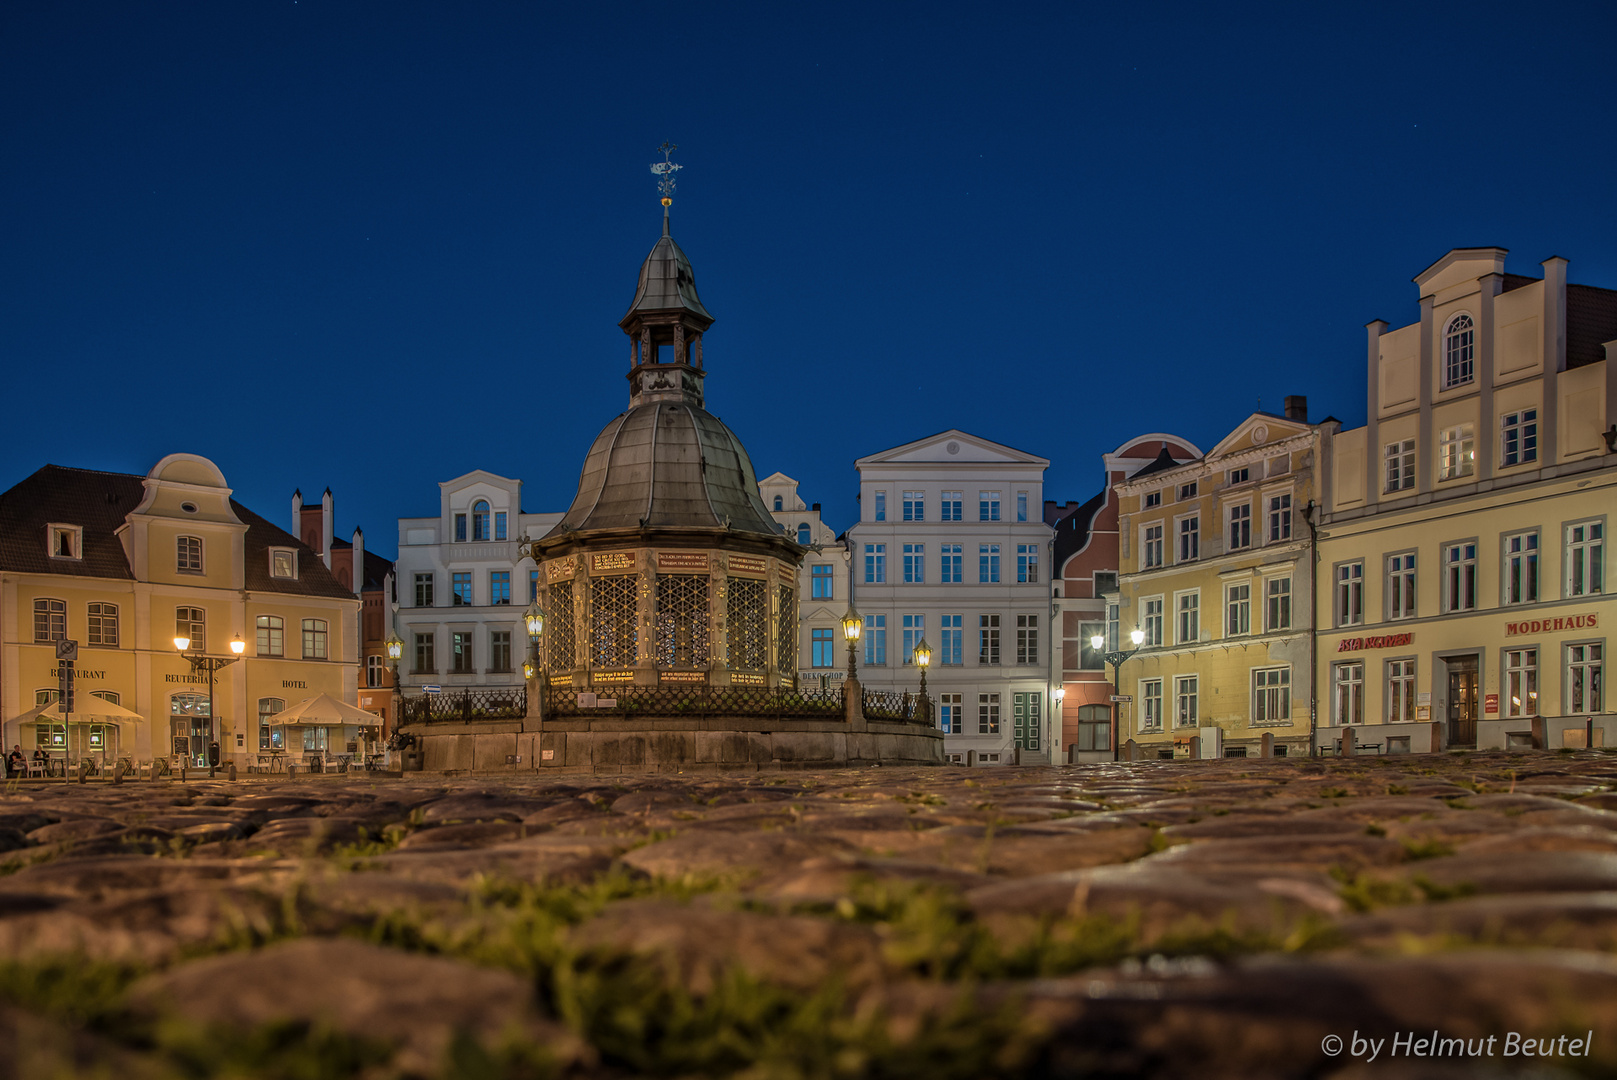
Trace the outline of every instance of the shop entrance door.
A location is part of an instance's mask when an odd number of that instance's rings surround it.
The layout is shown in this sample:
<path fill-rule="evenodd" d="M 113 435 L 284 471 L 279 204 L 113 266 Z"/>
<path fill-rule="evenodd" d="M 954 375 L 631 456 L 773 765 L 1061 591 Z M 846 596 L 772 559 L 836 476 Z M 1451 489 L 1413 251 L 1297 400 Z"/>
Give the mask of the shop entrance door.
<path fill-rule="evenodd" d="M 1013 694 L 1013 709 L 1014 741 L 1017 748 L 1032 752 L 1041 750 L 1042 715 L 1042 694 L 1037 692 Z"/>
<path fill-rule="evenodd" d="M 1448 711 L 1448 744 L 1459 747 L 1475 747 L 1477 738 L 1478 692 L 1478 661 L 1474 656 L 1453 658 L 1446 661 L 1449 681 L 1447 701 Z"/>

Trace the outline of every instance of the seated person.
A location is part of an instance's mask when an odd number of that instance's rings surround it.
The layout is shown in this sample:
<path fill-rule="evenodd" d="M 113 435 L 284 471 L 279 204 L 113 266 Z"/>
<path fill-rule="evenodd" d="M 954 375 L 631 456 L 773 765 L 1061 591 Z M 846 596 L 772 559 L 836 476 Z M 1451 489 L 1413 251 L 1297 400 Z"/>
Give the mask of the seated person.
<path fill-rule="evenodd" d="M 6 763 L 8 775 L 16 776 L 26 774 L 26 758 L 21 749 L 19 744 L 15 744 L 12 752 L 8 755 Z"/>

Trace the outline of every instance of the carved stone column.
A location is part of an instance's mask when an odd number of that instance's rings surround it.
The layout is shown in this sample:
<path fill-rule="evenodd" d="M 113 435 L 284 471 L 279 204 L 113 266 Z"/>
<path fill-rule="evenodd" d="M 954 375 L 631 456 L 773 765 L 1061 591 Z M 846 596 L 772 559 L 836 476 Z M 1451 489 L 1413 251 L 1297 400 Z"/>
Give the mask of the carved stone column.
<path fill-rule="evenodd" d="M 722 553 L 716 553 L 712 560 L 710 572 L 709 599 L 710 639 L 711 658 L 709 670 L 709 681 L 711 685 L 729 685 L 727 626 L 728 587 L 727 582 L 728 558 Z"/>
<path fill-rule="evenodd" d="M 639 567 L 636 584 L 636 620 L 637 628 L 635 685 L 655 686 L 659 681 L 656 665 L 655 611 L 656 559 L 654 551 L 642 549 L 638 556 Z"/>
<path fill-rule="evenodd" d="M 676 363 L 687 363 L 685 329 L 682 324 L 676 323 L 674 327 L 674 358 Z"/>

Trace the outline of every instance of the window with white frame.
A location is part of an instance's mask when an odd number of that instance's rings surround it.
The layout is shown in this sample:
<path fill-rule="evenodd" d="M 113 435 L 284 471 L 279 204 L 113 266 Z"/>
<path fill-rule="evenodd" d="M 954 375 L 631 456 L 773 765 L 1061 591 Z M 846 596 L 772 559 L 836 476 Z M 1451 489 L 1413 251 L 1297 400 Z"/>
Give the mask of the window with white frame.
<path fill-rule="evenodd" d="M 902 640 L 902 666 L 910 666 L 914 665 L 914 654 L 915 646 L 924 638 L 924 614 L 903 614 L 901 618 Z"/>
<path fill-rule="evenodd" d="M 1503 592 L 1505 605 L 1536 602 L 1539 598 L 1539 533 L 1534 530 L 1508 535 L 1504 538 L 1504 573 Z"/>
<path fill-rule="evenodd" d="M 301 624 L 303 653 L 303 659 L 328 659 L 328 625 L 325 619 L 304 619 Z"/>
<path fill-rule="evenodd" d="M 478 500 L 472 508 L 472 542 L 485 542 L 490 540 L 490 507 L 488 501 Z"/>
<path fill-rule="evenodd" d="M 1474 322 L 1468 314 L 1461 313 L 1454 316 L 1448 323 L 1443 336 L 1443 374 L 1442 387 L 1446 389 L 1470 383 L 1474 377 Z"/>
<path fill-rule="evenodd" d="M 1240 467 L 1242 468 L 1229 469 L 1227 477 L 1227 483 L 1231 486 L 1246 483 L 1250 480 L 1251 476 L 1249 467 Z"/>
<path fill-rule="evenodd" d="M 1107 604 L 1106 617 L 1105 645 L 1108 651 L 1117 651 L 1120 634 L 1120 605 L 1116 602 Z"/>
<path fill-rule="evenodd" d="M 1183 644 L 1198 642 L 1200 633 L 1199 622 L 1199 592 L 1187 592 L 1176 595 L 1176 626 L 1178 643 Z"/>
<path fill-rule="evenodd" d="M 1292 582 L 1290 577 L 1278 577 L 1265 580 L 1265 631 L 1270 632 L 1291 629 L 1292 592 Z"/>
<path fill-rule="evenodd" d="M 1141 720 L 1140 727 L 1142 731 L 1161 731 L 1163 718 L 1162 707 L 1163 684 L 1161 678 L 1141 680 L 1139 693 L 1141 708 L 1140 712 Z"/>
<path fill-rule="evenodd" d="M 906 584 L 917 584 L 925 582 L 924 559 L 924 544 L 913 544 L 905 543 L 903 547 L 903 579 Z"/>
<path fill-rule="evenodd" d="M 380 655 L 367 655 L 366 660 L 366 687 L 371 688 L 377 688 L 383 686 L 385 667 L 384 658 Z"/>
<path fill-rule="evenodd" d="M 1333 664 L 1333 718 L 1337 726 L 1356 725 L 1364 723 L 1363 709 L 1364 665 L 1361 661 Z"/>
<path fill-rule="evenodd" d="M 1474 426 L 1468 422 L 1443 429 L 1440 438 L 1439 480 L 1450 480 L 1473 475 L 1475 463 Z"/>
<path fill-rule="evenodd" d="M 963 493 L 958 490 L 949 490 L 940 492 L 940 520 L 946 522 L 952 521 L 957 522 L 962 521 Z"/>
<path fill-rule="evenodd" d="M 1017 549 L 1017 582 L 1022 583 L 1037 583 L 1039 579 L 1039 546 L 1035 544 L 1018 544 Z"/>
<path fill-rule="evenodd" d="M 1227 636 L 1245 635 L 1251 633 L 1251 583 L 1242 583 L 1229 585 L 1226 590 L 1226 609 L 1225 632 Z"/>
<path fill-rule="evenodd" d="M 61 640 L 67 638 L 66 625 L 66 604 L 63 600 L 48 598 L 40 598 L 33 601 L 34 625 L 34 641 L 39 642 Z"/>
<path fill-rule="evenodd" d="M 1292 497 L 1290 493 L 1270 497 L 1268 501 L 1268 542 L 1273 543 L 1290 540 L 1292 533 Z"/>
<path fill-rule="evenodd" d="M 983 693 L 978 695 L 979 718 L 978 723 L 978 735 L 1000 734 L 1000 693 Z"/>
<path fill-rule="evenodd" d="M 874 494 L 874 520 L 878 522 L 886 521 L 886 491 L 876 491 Z"/>
<path fill-rule="evenodd" d="M 200 653 L 205 652 L 205 613 L 202 608 L 185 606 L 176 608 L 176 626 L 175 637 L 186 637 L 189 642 L 188 650 Z"/>
<path fill-rule="evenodd" d="M 1194 560 L 1199 557 L 1199 516 L 1191 516 L 1179 520 L 1178 539 L 1178 562 L 1185 562 Z"/>
<path fill-rule="evenodd" d="M 984 490 L 979 492 L 979 521 L 988 522 L 995 522 L 1001 519 L 1000 512 L 1001 492 Z"/>
<path fill-rule="evenodd" d="M 811 632 L 811 666 L 815 668 L 830 668 L 836 666 L 834 631 L 829 628 L 813 628 Z"/>
<path fill-rule="evenodd" d="M 812 541 L 812 528 L 808 522 L 800 522 L 797 526 L 796 530 L 797 542 L 800 546 L 808 547 Z"/>
<path fill-rule="evenodd" d="M 1604 523 L 1600 521 L 1584 521 L 1566 526 L 1566 595 L 1570 597 L 1603 594 L 1603 539 Z"/>
<path fill-rule="evenodd" d="M 962 544 L 944 544 L 940 546 L 941 556 L 941 575 L 940 579 L 942 583 L 961 583 L 963 579 L 963 563 Z"/>
<path fill-rule="evenodd" d="M 284 698 L 259 698 L 257 703 L 259 738 L 258 745 L 260 750 L 283 749 L 283 729 L 279 727 L 272 728 L 269 724 L 269 719 L 286 709 Z"/>
<path fill-rule="evenodd" d="M 1000 579 L 1000 544 L 984 544 L 979 546 L 979 583 L 998 583 Z"/>
<path fill-rule="evenodd" d="M 270 615 L 261 615 L 256 617 L 256 655 L 267 657 L 279 657 L 284 655 L 284 622 L 281 617 Z"/>
<path fill-rule="evenodd" d="M 1159 596 L 1142 600 L 1142 609 L 1141 628 L 1144 633 L 1142 646 L 1160 646 L 1164 644 L 1163 629 L 1164 599 Z"/>
<path fill-rule="evenodd" d="M 490 571 L 490 604 L 496 606 L 510 605 L 512 601 L 511 594 L 511 572 L 507 570 Z"/>
<path fill-rule="evenodd" d="M 1178 500 L 1183 501 L 1197 497 L 1199 490 L 1199 486 L 1197 481 L 1193 481 L 1179 485 L 1178 494 Z"/>
<path fill-rule="evenodd" d="M 1160 523 L 1145 526 L 1142 532 L 1141 555 L 1141 568 L 1151 568 L 1163 566 L 1164 548 L 1163 538 L 1164 526 Z"/>
<path fill-rule="evenodd" d="M 192 536 L 181 536 L 176 538 L 176 571 L 184 573 L 203 573 L 203 543 L 200 538 Z"/>
<path fill-rule="evenodd" d="M 488 672 L 512 672 L 511 630 L 490 630 L 489 635 Z"/>
<path fill-rule="evenodd" d="M 903 520 L 907 522 L 920 522 L 925 521 L 924 498 L 924 490 L 904 490 L 902 502 Z"/>
<path fill-rule="evenodd" d="M 1566 706 L 1568 714 L 1595 713 L 1603 711 L 1604 704 L 1603 681 L 1603 642 L 1585 642 L 1566 645 L 1567 697 Z"/>
<path fill-rule="evenodd" d="M 959 693 L 940 693 L 938 697 L 939 709 L 939 726 L 944 733 L 958 735 L 962 729 L 963 695 Z"/>
<path fill-rule="evenodd" d="M 1111 707 L 1104 705 L 1084 705 L 1078 707 L 1077 715 L 1078 719 L 1076 737 L 1074 748 L 1080 751 L 1107 751 L 1111 749 Z"/>
<path fill-rule="evenodd" d="M 1146 492 L 1142 498 L 1142 509 L 1160 507 L 1162 503 L 1162 490 Z"/>
<path fill-rule="evenodd" d="M 1263 668 L 1253 670 L 1253 708 L 1254 722 L 1261 724 L 1278 724 L 1288 722 L 1291 714 L 1290 671 L 1289 667 Z"/>
<path fill-rule="evenodd" d="M 1387 556 L 1387 608 L 1386 617 L 1390 620 L 1413 618 L 1416 612 L 1416 554 L 1411 552 Z"/>
<path fill-rule="evenodd" d="M 1415 719 L 1416 686 L 1415 679 L 1415 659 L 1395 659 L 1387 662 L 1388 690 L 1388 722 L 1409 722 Z"/>
<path fill-rule="evenodd" d="M 943 666 L 961 666 L 963 662 L 963 616 L 959 614 L 945 614 L 940 616 L 940 642 L 936 657 L 939 664 Z"/>
<path fill-rule="evenodd" d="M 297 578 L 298 574 L 296 551 L 290 548 L 271 548 L 269 552 L 271 578 L 292 580 Z"/>
<path fill-rule="evenodd" d="M 1241 503 L 1228 507 L 1227 547 L 1230 551 L 1246 549 L 1251 546 L 1252 507 L 1250 503 Z"/>
<path fill-rule="evenodd" d="M 103 602 L 92 602 L 87 605 L 87 644 L 108 647 L 116 647 L 120 644 L 119 623 L 119 610 L 117 605 Z"/>
<path fill-rule="evenodd" d="M 413 650 L 414 664 L 411 673 L 420 674 L 429 674 L 436 673 L 435 656 L 435 642 L 434 633 L 414 633 L 414 646 Z"/>
<path fill-rule="evenodd" d="M 51 524 L 47 526 L 48 548 L 47 554 L 51 559 L 82 560 L 82 527 L 68 524 Z"/>
<path fill-rule="evenodd" d="M 1536 648 L 1506 649 L 1504 669 L 1505 713 L 1506 717 L 1528 717 L 1538 715 L 1538 652 Z"/>
<path fill-rule="evenodd" d="M 816 564 L 811 567 L 811 599 L 833 599 L 833 566 L 826 564 Z"/>
<path fill-rule="evenodd" d="M 1474 610 L 1476 605 L 1476 542 L 1461 542 L 1444 546 L 1444 610 L 1449 612 Z"/>
<path fill-rule="evenodd" d="M 471 632 L 451 632 L 451 664 L 450 669 L 451 673 L 466 674 L 475 672 L 473 636 Z"/>
<path fill-rule="evenodd" d="M 1174 679 L 1176 727 L 1193 728 L 1199 726 L 1199 676 L 1179 676 Z"/>
<path fill-rule="evenodd" d="M 885 569 L 885 561 L 886 545 L 866 543 L 864 552 L 865 568 L 865 581 L 872 584 L 885 583 L 886 578 Z"/>
<path fill-rule="evenodd" d="M 997 614 L 981 614 L 979 618 L 979 664 L 986 666 L 999 665 L 1001 652 L 1001 616 Z"/>
<path fill-rule="evenodd" d="M 1530 463 L 1537 460 L 1538 440 L 1537 409 L 1530 409 L 1505 414 L 1502 418 L 1501 445 L 1501 466 L 1508 467 Z"/>
<path fill-rule="evenodd" d="M 435 575 L 429 572 L 414 574 L 414 589 L 415 607 L 433 607 L 435 603 L 434 591 Z"/>
<path fill-rule="evenodd" d="M 507 538 L 507 523 L 508 519 L 506 511 L 496 511 L 494 515 L 494 541 L 505 541 Z"/>
<path fill-rule="evenodd" d="M 1039 661 L 1039 641 L 1038 616 L 1034 614 L 1017 614 L 1017 664 L 1022 665 L 1037 665 Z"/>
<path fill-rule="evenodd" d="M 1386 444 L 1384 451 L 1384 492 L 1393 493 L 1413 489 L 1416 482 L 1416 457 L 1415 440 L 1409 439 Z"/>
<path fill-rule="evenodd" d="M 871 666 L 884 666 L 886 662 L 886 614 L 865 615 L 863 636 L 865 644 L 865 664 Z"/>
<path fill-rule="evenodd" d="M 1364 566 L 1362 560 L 1339 565 L 1336 569 L 1336 626 L 1353 626 L 1362 624 L 1364 618 L 1363 601 L 1363 582 Z"/>

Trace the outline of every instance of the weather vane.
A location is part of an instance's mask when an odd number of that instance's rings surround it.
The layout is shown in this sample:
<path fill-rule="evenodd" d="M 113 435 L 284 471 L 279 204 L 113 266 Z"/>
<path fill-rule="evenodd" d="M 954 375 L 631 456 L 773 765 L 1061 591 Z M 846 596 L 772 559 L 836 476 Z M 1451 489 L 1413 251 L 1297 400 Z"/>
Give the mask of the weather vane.
<path fill-rule="evenodd" d="M 651 164 L 650 170 L 659 177 L 658 187 L 662 197 L 662 204 L 666 207 L 670 206 L 676 185 L 674 174 L 683 167 L 671 161 L 671 154 L 677 149 L 677 145 L 665 141 L 658 149 L 664 156 L 664 161 Z"/>

